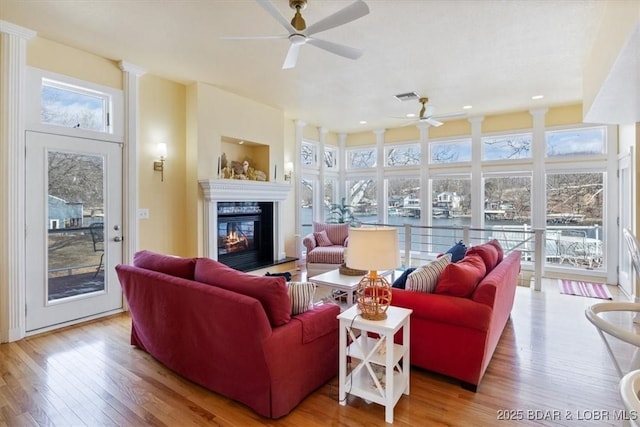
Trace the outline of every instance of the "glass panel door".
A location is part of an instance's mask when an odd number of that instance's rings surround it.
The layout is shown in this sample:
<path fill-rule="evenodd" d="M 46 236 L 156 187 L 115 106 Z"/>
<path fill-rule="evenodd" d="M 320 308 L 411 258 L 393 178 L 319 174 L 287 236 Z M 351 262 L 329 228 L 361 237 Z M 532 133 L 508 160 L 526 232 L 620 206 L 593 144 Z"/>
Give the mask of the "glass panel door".
<path fill-rule="evenodd" d="M 114 272 L 115 263 L 121 262 L 121 149 L 119 144 L 43 133 L 27 132 L 27 259 L 29 263 L 27 271 L 27 331 L 37 330 L 122 308 L 121 290 Z"/>

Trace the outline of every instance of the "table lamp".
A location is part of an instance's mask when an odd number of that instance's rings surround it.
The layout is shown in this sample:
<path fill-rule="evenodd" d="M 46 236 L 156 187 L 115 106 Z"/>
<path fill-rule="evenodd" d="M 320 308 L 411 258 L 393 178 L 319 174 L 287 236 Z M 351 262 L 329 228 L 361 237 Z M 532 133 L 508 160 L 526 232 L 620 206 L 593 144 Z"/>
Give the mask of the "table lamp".
<path fill-rule="evenodd" d="M 357 228 L 349 228 L 348 250 L 346 252 L 346 261 L 347 267 L 355 269 L 365 270 L 369 273 L 361 279 L 356 288 L 356 302 L 363 318 L 369 320 L 382 320 L 387 318 L 386 312 L 391 302 L 391 286 L 385 278 L 379 275 L 377 271 L 394 269 L 400 265 L 400 259 L 397 229 L 392 227 L 374 227 L 365 226 Z"/>

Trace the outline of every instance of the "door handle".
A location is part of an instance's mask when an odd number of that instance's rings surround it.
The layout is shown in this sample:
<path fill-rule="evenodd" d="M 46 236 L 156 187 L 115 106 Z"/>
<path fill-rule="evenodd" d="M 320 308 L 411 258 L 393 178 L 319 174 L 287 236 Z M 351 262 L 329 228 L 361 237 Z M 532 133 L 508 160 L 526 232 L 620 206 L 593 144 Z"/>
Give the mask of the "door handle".
<path fill-rule="evenodd" d="M 122 237 L 118 236 L 117 236 L 112 239 L 116 242 L 120 242 L 124 239 Z"/>

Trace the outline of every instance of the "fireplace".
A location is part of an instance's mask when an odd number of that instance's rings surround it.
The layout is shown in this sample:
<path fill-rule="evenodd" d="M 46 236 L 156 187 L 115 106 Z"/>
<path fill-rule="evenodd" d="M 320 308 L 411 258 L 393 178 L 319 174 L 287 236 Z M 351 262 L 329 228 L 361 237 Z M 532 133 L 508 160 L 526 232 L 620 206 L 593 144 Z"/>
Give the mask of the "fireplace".
<path fill-rule="evenodd" d="M 209 180 L 199 180 L 205 201 L 203 224 L 204 239 L 203 243 L 203 256 L 218 260 L 239 270 L 252 271 L 265 266 L 278 264 L 287 259 L 284 247 L 284 235 L 282 226 L 284 203 L 291 189 L 291 185 L 275 182 L 264 182 L 244 180 L 225 179 Z M 229 236 L 228 231 L 237 234 Z"/>
<path fill-rule="evenodd" d="M 273 262 L 273 234 L 271 225 L 273 221 L 273 203 L 267 202 L 217 202 L 218 215 L 217 234 L 217 253 L 219 261 L 233 268 L 247 271 Z"/>

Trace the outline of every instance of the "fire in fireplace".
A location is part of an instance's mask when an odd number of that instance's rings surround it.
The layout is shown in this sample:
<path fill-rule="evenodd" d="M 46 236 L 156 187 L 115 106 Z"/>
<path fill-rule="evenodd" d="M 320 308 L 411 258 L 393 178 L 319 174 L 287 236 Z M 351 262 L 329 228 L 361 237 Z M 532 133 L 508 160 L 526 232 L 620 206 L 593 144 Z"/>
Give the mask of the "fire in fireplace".
<path fill-rule="evenodd" d="M 273 216 L 273 203 L 253 202 L 218 202 L 218 260 L 223 263 L 239 270 L 249 270 L 273 261 L 273 236 L 272 232 Z"/>

